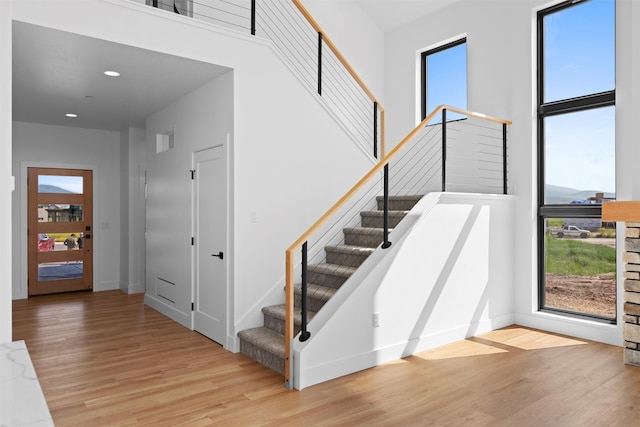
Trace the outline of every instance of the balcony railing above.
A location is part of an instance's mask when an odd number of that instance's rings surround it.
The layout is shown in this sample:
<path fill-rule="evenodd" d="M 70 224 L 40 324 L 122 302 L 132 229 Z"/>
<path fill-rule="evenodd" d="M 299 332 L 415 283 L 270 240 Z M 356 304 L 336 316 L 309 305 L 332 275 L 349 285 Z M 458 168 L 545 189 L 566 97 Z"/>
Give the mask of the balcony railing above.
<path fill-rule="evenodd" d="M 376 158 L 385 154 L 385 110 L 381 103 L 374 95 L 326 33 L 299 0 L 145 0 L 147 5 L 196 20 L 270 39 L 281 52 L 300 78 L 310 90 L 318 93 L 346 132 L 351 136 L 352 140 Z"/>

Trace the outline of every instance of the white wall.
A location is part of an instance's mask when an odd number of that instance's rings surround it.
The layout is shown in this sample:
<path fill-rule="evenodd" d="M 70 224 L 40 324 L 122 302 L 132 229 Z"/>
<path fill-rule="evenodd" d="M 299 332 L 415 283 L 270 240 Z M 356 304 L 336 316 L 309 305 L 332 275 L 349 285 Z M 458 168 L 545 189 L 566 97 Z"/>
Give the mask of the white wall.
<path fill-rule="evenodd" d="M 12 3 L 2 1 L 0 5 L 0 234 L 10 237 L 14 225 L 12 221 L 12 192 L 14 188 L 11 163 L 12 155 L 12 57 Z M 12 341 L 12 291 L 13 275 L 12 256 L 13 249 L 12 245 L 4 245 L 0 250 L 0 343 Z"/>
<path fill-rule="evenodd" d="M 94 194 L 93 211 L 94 267 L 93 287 L 94 291 L 118 289 L 120 262 L 118 253 L 120 248 L 120 137 L 118 132 L 56 126 L 19 122 L 13 122 L 13 168 L 16 179 L 16 190 L 13 195 L 13 220 L 12 241 L 20 243 L 13 248 L 13 298 L 26 298 L 28 290 L 27 285 L 27 255 L 26 172 L 28 166 L 43 167 L 88 169 L 93 170 Z"/>
<path fill-rule="evenodd" d="M 145 192 L 145 181 L 146 133 L 145 129 L 133 128 L 123 128 L 120 133 L 120 155 L 121 159 L 120 168 L 121 230 L 120 253 L 120 289 L 127 293 L 139 293 L 145 291 Z"/>
<path fill-rule="evenodd" d="M 385 57 L 386 101 L 390 119 L 388 135 L 390 144 L 407 133 L 416 123 L 416 97 L 419 93 L 417 55 L 425 47 L 433 45 L 456 35 L 466 33 L 468 49 L 468 108 L 472 110 L 512 120 L 514 124 L 509 128 L 510 192 L 516 196 L 514 237 L 517 254 L 514 260 L 515 272 L 515 302 L 516 320 L 520 324 L 614 344 L 621 344 L 621 327 L 607 325 L 537 312 L 536 186 L 535 67 L 535 33 L 536 11 L 554 3 L 547 0 L 523 0 L 510 2 L 463 0 L 442 10 L 387 34 Z M 634 23 L 640 22 L 640 4 L 629 0 L 617 0 L 617 71 L 616 156 L 617 190 L 619 199 L 637 198 L 639 192 L 633 183 L 638 181 L 637 161 L 639 153 L 635 143 L 640 135 L 640 127 L 634 117 L 634 112 L 638 110 L 639 81 L 640 77 L 637 53 L 640 41 Z M 622 283 L 619 278 L 618 293 L 622 296 Z M 617 256 L 622 259 L 620 248 Z"/>
<path fill-rule="evenodd" d="M 424 197 L 390 235 L 391 246 L 388 250 L 377 249 L 309 323 L 310 339 L 304 343 L 294 340 L 295 386 L 300 389 L 321 382 L 505 326 L 513 324 L 513 261 L 515 252 L 512 237 L 514 196 L 431 193 Z M 379 314 L 379 327 L 373 327 L 373 313 Z"/>
<path fill-rule="evenodd" d="M 147 285 L 145 301 L 186 326 L 191 328 L 192 278 L 192 183 L 190 171 L 192 167 L 192 153 L 201 150 L 219 145 L 227 145 L 227 135 L 233 135 L 233 71 L 228 72 L 147 118 L 146 137 L 147 179 L 147 266 L 146 279 Z M 174 133 L 175 147 L 158 154 L 156 148 L 156 134 Z M 158 278 L 174 284 L 175 298 L 162 293 L 162 286 L 158 287 Z M 224 204 L 225 195 L 215 195 Z M 225 246 L 222 252 L 229 253 Z"/>
<path fill-rule="evenodd" d="M 378 99 L 384 104 L 384 33 L 358 5 L 352 0 L 302 0 L 304 4 L 329 37 L 335 44 Z"/>

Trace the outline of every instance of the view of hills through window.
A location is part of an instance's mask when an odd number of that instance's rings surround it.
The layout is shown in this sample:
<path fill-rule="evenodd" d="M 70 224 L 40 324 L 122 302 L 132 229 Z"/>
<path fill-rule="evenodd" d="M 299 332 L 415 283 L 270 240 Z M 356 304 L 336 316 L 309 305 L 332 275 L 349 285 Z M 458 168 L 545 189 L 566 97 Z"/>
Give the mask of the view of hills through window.
<path fill-rule="evenodd" d="M 543 11 L 537 17 L 540 31 L 538 84 L 539 164 L 541 199 L 539 203 L 539 244 L 543 249 L 539 261 L 539 309 L 616 323 L 616 224 L 602 221 L 601 204 L 615 200 L 615 0 L 564 1 Z"/>

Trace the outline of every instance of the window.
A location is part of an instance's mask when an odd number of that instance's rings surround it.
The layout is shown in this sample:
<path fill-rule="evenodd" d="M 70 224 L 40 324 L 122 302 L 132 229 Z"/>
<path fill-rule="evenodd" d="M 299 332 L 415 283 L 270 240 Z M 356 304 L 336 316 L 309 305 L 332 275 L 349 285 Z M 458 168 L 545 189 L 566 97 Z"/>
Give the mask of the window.
<path fill-rule="evenodd" d="M 421 57 L 422 83 L 421 98 L 423 119 L 437 107 L 442 104 L 467 110 L 467 58 L 466 37 L 439 47 L 423 52 Z M 452 120 L 458 118 L 453 112 L 448 115 Z"/>
<path fill-rule="evenodd" d="M 614 323 L 616 318 L 615 239 L 615 225 L 601 222 L 601 204 L 615 199 L 615 0 L 573 0 L 564 2 L 538 13 L 538 221 L 539 309 Z"/>

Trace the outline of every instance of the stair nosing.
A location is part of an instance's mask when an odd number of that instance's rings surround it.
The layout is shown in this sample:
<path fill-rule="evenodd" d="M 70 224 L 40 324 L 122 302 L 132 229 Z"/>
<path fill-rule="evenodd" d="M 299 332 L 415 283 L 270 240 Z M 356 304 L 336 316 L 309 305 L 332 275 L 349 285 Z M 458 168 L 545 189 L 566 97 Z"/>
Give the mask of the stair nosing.
<path fill-rule="evenodd" d="M 329 245 L 325 246 L 325 250 L 335 252 L 363 255 L 366 253 L 370 254 L 374 252 L 375 248 L 368 247 L 364 246 L 352 245 L 338 244 L 340 245 Z"/>

